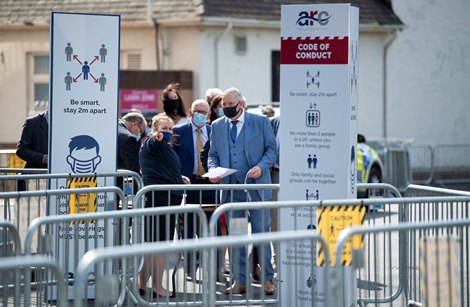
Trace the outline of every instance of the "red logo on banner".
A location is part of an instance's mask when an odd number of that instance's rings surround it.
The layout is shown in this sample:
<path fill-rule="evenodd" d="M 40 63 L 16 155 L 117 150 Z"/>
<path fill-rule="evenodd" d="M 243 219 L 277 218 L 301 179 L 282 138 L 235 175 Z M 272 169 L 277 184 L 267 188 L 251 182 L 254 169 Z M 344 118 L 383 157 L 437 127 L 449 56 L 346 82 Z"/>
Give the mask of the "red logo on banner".
<path fill-rule="evenodd" d="M 327 37 L 323 38 L 285 38 L 281 39 L 281 64 L 348 64 L 348 37 L 338 38 L 340 37 L 334 37 L 332 38 Z"/>

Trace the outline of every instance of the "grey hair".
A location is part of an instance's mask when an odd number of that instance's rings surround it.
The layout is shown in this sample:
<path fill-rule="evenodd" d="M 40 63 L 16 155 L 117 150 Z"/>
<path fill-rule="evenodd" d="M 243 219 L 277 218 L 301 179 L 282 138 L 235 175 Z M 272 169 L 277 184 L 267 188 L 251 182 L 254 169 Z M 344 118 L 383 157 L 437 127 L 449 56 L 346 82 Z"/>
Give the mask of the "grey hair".
<path fill-rule="evenodd" d="M 209 104 L 210 104 L 213 98 L 218 95 L 222 95 L 223 93 L 221 89 L 217 88 L 211 88 L 207 89 L 205 94 L 206 100 Z"/>
<path fill-rule="evenodd" d="M 235 95 L 237 99 L 237 100 L 241 101 L 245 101 L 245 99 L 241 92 L 236 88 L 232 87 L 227 89 L 226 89 L 223 94 L 225 96 L 231 94 Z"/>

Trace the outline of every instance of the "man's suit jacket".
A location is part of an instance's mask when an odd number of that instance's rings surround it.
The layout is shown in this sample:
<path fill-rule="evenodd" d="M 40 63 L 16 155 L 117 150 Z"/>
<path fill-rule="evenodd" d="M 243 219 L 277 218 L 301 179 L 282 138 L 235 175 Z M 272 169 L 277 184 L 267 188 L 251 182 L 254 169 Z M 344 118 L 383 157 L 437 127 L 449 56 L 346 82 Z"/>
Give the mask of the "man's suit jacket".
<path fill-rule="evenodd" d="M 178 155 L 182 166 L 181 173 L 185 176 L 189 178 L 193 175 L 194 165 L 194 153 L 195 155 L 194 149 L 193 128 L 191 122 L 189 122 L 181 126 L 175 127 L 173 130 L 174 134 L 176 134 L 176 143 L 173 147 L 175 151 Z M 211 133 L 211 127 L 207 125 L 206 126 L 208 137 Z"/>
<path fill-rule="evenodd" d="M 43 163 L 43 157 L 48 154 L 48 125 L 46 112 L 27 118 L 25 121 L 20 139 L 17 145 L 17 149 L 16 154 L 26 162 L 25 168 L 47 168 L 47 164 Z"/>
<path fill-rule="evenodd" d="M 140 175 L 139 152 L 141 144 L 139 140 L 138 142 L 127 128 L 124 123 L 120 122 L 118 124 L 118 152 L 117 169 L 124 169 L 136 172 Z"/>
<path fill-rule="evenodd" d="M 254 181 L 258 184 L 271 184 L 270 169 L 276 160 L 278 153 L 274 133 L 267 117 L 245 112 L 245 121 L 243 127 L 245 135 L 245 155 L 250 168 L 257 166 L 261 167 L 262 175 Z M 209 169 L 219 167 L 230 168 L 230 161 L 229 140 L 230 142 L 229 130 L 231 125 L 230 120 L 226 117 L 222 117 L 212 123 L 212 131 L 210 139 L 210 147 L 208 163 Z M 258 191 L 261 199 L 266 200 L 270 200 L 272 195 L 271 191 L 266 190 L 262 192 Z M 224 203 L 229 192 L 223 191 L 221 202 Z M 221 179 L 223 184 L 229 184 L 229 176 Z"/>

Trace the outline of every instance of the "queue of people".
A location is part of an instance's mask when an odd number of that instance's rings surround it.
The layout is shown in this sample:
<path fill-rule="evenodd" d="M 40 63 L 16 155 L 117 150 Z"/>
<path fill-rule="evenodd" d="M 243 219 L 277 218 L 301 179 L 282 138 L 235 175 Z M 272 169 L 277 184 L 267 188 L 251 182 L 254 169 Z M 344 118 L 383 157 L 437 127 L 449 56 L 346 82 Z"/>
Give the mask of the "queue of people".
<path fill-rule="evenodd" d="M 163 107 L 164 111 L 151 119 L 149 132 L 145 117 L 137 110 L 130 112 L 118 121 L 118 168 L 130 170 L 141 174 L 145 186 L 165 184 L 205 184 L 215 186 L 213 191 L 188 191 L 185 202 L 189 204 L 211 204 L 246 201 L 246 191 L 234 189 L 230 196 L 228 190 L 216 194 L 217 184 L 242 184 L 246 183 L 265 184 L 271 183 L 271 172 L 277 161 L 278 151 L 275 134 L 267 117 L 246 112 L 246 104 L 245 99 L 239 90 L 232 87 L 223 92 L 219 89 L 208 89 L 205 99 L 196 99 L 187 113 L 180 92 L 180 83 L 171 83 L 162 92 Z M 47 140 L 48 112 L 26 120 L 21 138 L 18 144 L 17 155 L 27 161 L 27 167 L 47 167 Z M 165 261 L 164 256 L 157 255 L 145 258 L 143 267 L 139 273 L 138 285 L 140 294 L 155 297 L 170 297 L 174 294 L 162 284 Z M 173 216 L 162 216 L 158 218 L 150 217 L 145 220 L 145 242 L 152 242 L 173 240 L 176 220 Z M 232 268 L 233 281 L 225 290 L 225 294 L 246 292 L 247 278 L 246 274 L 247 257 L 245 248 L 237 248 L 229 255 Z M 227 222 L 232 218 L 242 217 L 248 213 L 253 233 L 269 232 L 271 219 L 269 208 L 259 210 L 235 211 L 224 217 L 217 235 L 227 233 Z M 179 206 L 184 198 L 182 191 L 154 191 L 146 195 L 145 207 L 168 206 Z M 265 294 L 272 295 L 274 291 L 270 244 L 262 244 L 254 248 L 264 257 L 262 270 Z M 217 167 L 231 168 L 239 171 L 227 177 L 202 177 L 202 175 Z M 195 281 L 197 266 L 197 253 L 189 253 L 186 270 L 189 278 Z M 271 191 L 248 191 L 251 201 L 271 200 Z M 198 225 L 194 224 L 194 218 L 188 217 L 186 228 L 186 238 L 194 238 L 197 234 Z M 226 272 L 225 263 L 226 249 L 220 249 L 217 263 L 219 275 Z M 146 288 L 150 276 L 152 280 L 151 292 Z M 212 212 L 208 212 L 208 220 Z"/>

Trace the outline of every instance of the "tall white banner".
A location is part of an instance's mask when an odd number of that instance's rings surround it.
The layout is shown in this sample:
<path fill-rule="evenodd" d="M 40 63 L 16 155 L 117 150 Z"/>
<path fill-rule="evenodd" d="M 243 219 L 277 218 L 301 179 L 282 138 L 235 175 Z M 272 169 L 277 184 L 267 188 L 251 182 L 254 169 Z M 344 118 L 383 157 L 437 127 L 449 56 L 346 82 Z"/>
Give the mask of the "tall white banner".
<path fill-rule="evenodd" d="M 119 67 L 120 43 L 120 15 L 100 15 L 73 13 L 61 13 L 51 12 L 51 40 L 50 57 L 51 61 L 50 86 L 50 110 L 49 173 L 110 173 L 116 171 Z M 53 249 L 63 255 L 65 251 L 72 256 L 69 261 L 59 257 L 59 263 L 71 279 L 74 275 L 74 260 L 80 259 L 85 251 L 86 241 L 90 241 L 89 246 L 103 246 L 105 237 L 103 221 L 85 221 L 53 229 Z M 101 194 L 91 194 L 89 198 L 85 195 L 72 195 L 49 202 L 48 215 L 70 214 L 105 211 L 107 204 L 115 204 L 112 196 L 105 197 Z M 86 178 L 52 181 L 50 189 L 100 187 L 104 185 L 104 178 L 86 177 Z M 90 289 L 89 296 L 95 295 Z M 114 182 L 108 178 L 107 182 Z M 107 235 L 107 239 L 113 238 Z"/>
<path fill-rule="evenodd" d="M 281 10 L 281 57 L 280 94 L 282 118 L 280 144 L 280 200 L 311 200 L 356 198 L 356 148 L 357 136 L 358 40 L 359 9 L 349 4 L 313 4 L 309 5 L 282 5 Z M 281 306 L 311 306 L 312 300 L 319 306 L 323 305 L 325 298 L 324 266 L 328 264 L 321 260 L 322 255 L 317 254 L 317 247 L 309 244 L 290 244 L 281 244 L 279 261 L 282 261 L 281 270 Z M 310 208 L 303 208 L 297 210 L 283 209 L 281 213 L 280 230 L 302 229 L 318 229 L 317 211 Z"/>

